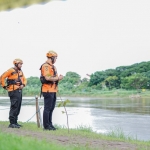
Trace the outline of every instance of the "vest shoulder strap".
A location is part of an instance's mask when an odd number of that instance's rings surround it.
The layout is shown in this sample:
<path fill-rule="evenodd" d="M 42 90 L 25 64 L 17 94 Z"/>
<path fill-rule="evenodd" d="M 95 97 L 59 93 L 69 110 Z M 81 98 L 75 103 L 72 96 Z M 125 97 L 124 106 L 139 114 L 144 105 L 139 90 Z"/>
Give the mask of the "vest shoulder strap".
<path fill-rule="evenodd" d="M 23 73 L 22 70 L 20 70 L 22 74 L 22 75 L 19 75 L 19 74 L 18 70 L 12 67 L 13 68 L 8 69 L 11 70 L 11 76 L 15 74 L 18 74 L 18 78 L 23 76 Z"/>
<path fill-rule="evenodd" d="M 55 77 L 57 73 L 54 67 L 55 66 L 50 64 L 46 62 L 42 64 L 40 68 L 41 71 L 43 65 L 46 64 L 47 64 L 52 67 L 53 71 L 54 71 L 54 75 Z"/>

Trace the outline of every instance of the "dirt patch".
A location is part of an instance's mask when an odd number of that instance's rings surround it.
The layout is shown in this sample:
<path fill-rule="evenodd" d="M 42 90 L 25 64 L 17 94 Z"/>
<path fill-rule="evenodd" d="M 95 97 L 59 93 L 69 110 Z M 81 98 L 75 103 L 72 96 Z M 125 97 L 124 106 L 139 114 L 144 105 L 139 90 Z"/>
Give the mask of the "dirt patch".
<path fill-rule="evenodd" d="M 82 137 L 75 136 L 71 135 L 72 136 L 55 135 L 50 133 L 54 132 L 56 131 L 48 131 L 38 132 L 27 130 L 23 128 L 18 129 L 8 128 L 8 127 L 4 125 L 0 125 L 0 128 L 3 132 L 15 134 L 21 136 L 30 137 L 35 138 L 39 140 L 44 140 L 44 139 L 49 142 L 55 142 L 64 145 L 69 145 L 67 144 L 76 145 L 81 145 L 94 148 L 98 148 L 106 150 L 137 150 L 137 149 L 136 145 L 123 142 L 111 141 L 102 140 L 98 139 L 94 139 Z"/>

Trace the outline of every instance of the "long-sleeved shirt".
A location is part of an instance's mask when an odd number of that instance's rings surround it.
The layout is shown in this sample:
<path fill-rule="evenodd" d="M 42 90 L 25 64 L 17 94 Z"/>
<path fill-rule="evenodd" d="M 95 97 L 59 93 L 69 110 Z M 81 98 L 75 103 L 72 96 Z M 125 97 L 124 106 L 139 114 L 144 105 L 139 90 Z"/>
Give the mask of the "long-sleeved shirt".
<path fill-rule="evenodd" d="M 17 81 L 21 80 L 22 83 L 25 87 L 27 83 L 27 81 L 22 71 L 23 70 L 17 70 L 16 72 L 15 68 L 11 68 L 9 69 L 1 75 L 0 79 L 0 83 L 2 87 L 7 86 L 7 81 L 12 80 L 16 82 Z M 10 84 L 7 88 L 8 91 L 12 91 L 20 88 L 18 87 L 21 85 L 15 84 Z"/>

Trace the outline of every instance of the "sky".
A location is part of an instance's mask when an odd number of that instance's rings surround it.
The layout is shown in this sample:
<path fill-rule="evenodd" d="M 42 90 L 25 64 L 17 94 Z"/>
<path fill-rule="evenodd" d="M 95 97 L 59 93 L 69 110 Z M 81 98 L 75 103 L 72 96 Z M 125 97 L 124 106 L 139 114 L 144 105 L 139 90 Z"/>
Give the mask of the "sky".
<path fill-rule="evenodd" d="M 33 5 L 26 8 L 19 8 L 8 11 L 0 11 L 0 74 L 13 66 L 13 60 L 16 58 L 21 58 L 24 62 L 22 69 L 26 77 L 34 76 L 39 77 L 40 75 L 40 67 L 46 60 L 46 53 L 50 50 L 55 50 L 58 54 L 57 62 L 55 63 L 58 73 L 64 75 L 70 71 L 78 73 L 82 78 L 87 77 L 86 74 L 90 74 L 108 69 L 114 69 L 119 66 L 126 66 L 150 60 L 150 0 L 72 0 L 60 1 L 56 0 L 42 5 L 38 4 Z"/>

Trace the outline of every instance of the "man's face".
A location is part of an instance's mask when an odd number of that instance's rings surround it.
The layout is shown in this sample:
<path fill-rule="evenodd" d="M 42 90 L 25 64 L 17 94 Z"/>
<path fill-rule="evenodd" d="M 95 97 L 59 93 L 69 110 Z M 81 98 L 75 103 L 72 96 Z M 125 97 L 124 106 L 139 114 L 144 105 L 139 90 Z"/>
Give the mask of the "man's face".
<path fill-rule="evenodd" d="M 56 61 L 57 57 L 54 57 L 54 64 Z"/>
<path fill-rule="evenodd" d="M 21 69 L 22 65 L 22 63 L 18 63 L 18 68 Z"/>

